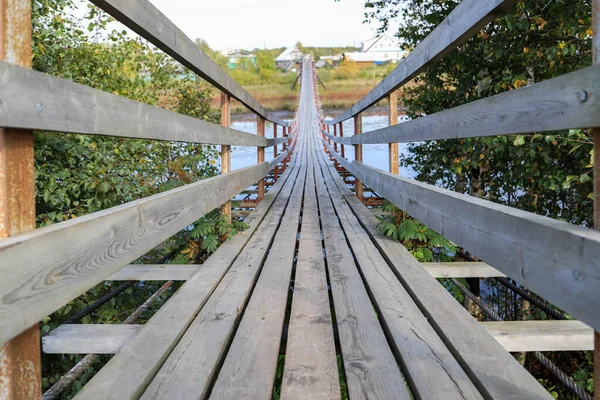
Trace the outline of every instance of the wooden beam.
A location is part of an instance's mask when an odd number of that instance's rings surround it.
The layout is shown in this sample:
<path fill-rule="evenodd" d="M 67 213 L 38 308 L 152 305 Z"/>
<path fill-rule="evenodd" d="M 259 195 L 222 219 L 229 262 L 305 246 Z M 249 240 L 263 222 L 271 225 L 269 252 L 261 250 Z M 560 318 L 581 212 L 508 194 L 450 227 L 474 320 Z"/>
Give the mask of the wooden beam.
<path fill-rule="evenodd" d="M 593 173 L 593 188 L 594 192 L 593 207 L 593 221 L 594 229 L 600 230 L 600 124 L 597 124 L 592 131 L 593 141 L 594 160 Z M 592 5 L 592 64 L 597 67 L 600 66 L 600 0 L 593 0 Z M 595 343 L 594 354 L 594 400 L 600 400 L 600 330 L 597 326 L 594 338 Z"/>
<path fill-rule="evenodd" d="M 257 118 L 257 137 L 265 137 L 265 119 L 259 115 Z M 264 198 L 265 192 L 265 182 L 263 178 L 258 181 L 258 194 L 257 201 L 260 202 Z M 265 159 L 265 152 L 264 148 L 257 148 L 257 163 L 262 163 Z"/>
<path fill-rule="evenodd" d="M 391 92 L 401 87 L 442 57 L 470 38 L 474 33 L 515 4 L 518 0 L 463 0 L 438 26 L 435 30 L 428 35 L 405 59 L 372 90 L 353 106 L 328 123 L 333 124 L 346 120 L 365 110 L 385 97 Z"/>
<path fill-rule="evenodd" d="M 225 71 L 222 69 L 189 38 L 148 0 L 92 0 L 93 3 L 110 14 L 116 19 L 172 57 L 217 88 L 238 100 L 255 113 L 273 122 L 283 125 L 288 125 L 283 121 L 279 120 L 259 103 Z"/>
<path fill-rule="evenodd" d="M 129 280 L 142 281 L 167 281 L 171 280 L 178 281 L 185 281 L 191 278 L 201 268 L 201 264 L 129 264 L 105 279 L 108 281 L 124 281 Z"/>
<path fill-rule="evenodd" d="M 8 237 L 36 229 L 34 162 L 34 133 L 28 130 L 6 129 L 0 128 L 0 244 Z M 12 335 L 10 342 L 0 341 L 0 397 L 4 400 L 27 400 L 41 397 L 41 375 L 40 334 L 38 324 L 39 318 L 23 325 L 18 336 Z M 0 59 L 24 70 L 31 68 L 32 62 L 31 14 L 31 2 L 16 0 L 0 0 Z M 24 268 L 23 264 L 10 265 L 10 270 L 0 274 L 0 282 L 9 279 L 10 274 L 19 274 Z M 0 98 L 0 109 L 4 109 L 4 103 Z M 0 97 L 4 90 L 0 89 Z M 1 325 L 8 323 L 4 320 Z M 0 291 L 5 296 L 6 292 Z"/>
<path fill-rule="evenodd" d="M 0 103 L 0 126 L 86 134 L 209 144 L 220 144 L 246 146 L 268 146 L 268 141 L 264 138 L 166 110 L 55 77 L 39 72 L 0 62 Z"/>
<path fill-rule="evenodd" d="M 353 137 L 359 136 L 362 132 L 362 114 L 359 113 L 354 116 L 354 132 Z M 355 194 L 359 200 L 364 201 L 363 188 L 363 183 L 360 179 L 355 179 Z M 363 162 L 363 152 L 362 145 L 354 145 L 354 159 L 359 162 Z M 329 150 L 331 148 L 328 146 Z"/>
<path fill-rule="evenodd" d="M 594 333 L 593 329 L 579 321 L 571 320 L 546 320 L 544 321 L 514 321 L 492 322 L 482 322 L 483 327 L 509 352 L 555 351 L 588 351 L 594 349 Z"/>
<path fill-rule="evenodd" d="M 600 65 L 590 67 L 542 82 L 479 100 L 470 103 L 399 124 L 377 130 L 352 138 L 352 144 L 368 144 L 406 142 L 504 135 L 600 126 L 600 101 L 595 100 L 600 97 Z"/>
<path fill-rule="evenodd" d="M 339 137 L 331 135 L 332 134 L 325 133 L 325 135 L 330 141 L 334 142 L 334 146 L 337 146 L 338 143 L 348 145 L 353 145 L 352 141 L 352 137 Z"/>
<path fill-rule="evenodd" d="M 115 354 L 138 333 L 143 325 L 105 324 L 66 324 L 60 326 L 47 334 L 42 339 L 42 347 L 45 354 Z"/>
<path fill-rule="evenodd" d="M 420 263 L 434 278 L 480 278 L 503 277 L 506 275 L 497 270 L 486 263 L 482 262 L 430 262 L 428 263 Z"/>
<path fill-rule="evenodd" d="M 227 94 L 221 91 L 221 126 L 229 128 L 231 123 L 231 97 Z M 225 174 L 231 171 L 231 147 L 228 145 L 221 145 L 221 174 Z M 231 200 L 228 200 L 222 207 L 221 213 L 227 222 L 227 223 L 231 223 Z"/>
<path fill-rule="evenodd" d="M 431 185 L 394 175 L 354 161 L 349 171 L 391 202 L 434 230 L 470 252 L 575 317 L 597 329 L 600 329 L 600 307 L 590 306 L 600 303 L 600 293 L 597 289 L 600 284 L 600 232 L 473 197 L 467 196 Z"/>
<path fill-rule="evenodd" d="M 0 241 L 0 293 L 4 294 L 0 299 L 0 343 L 4 343 L 93 286 L 136 259 L 194 221 L 219 206 L 239 192 L 240 188 L 248 187 L 268 173 L 269 163 L 261 164 L 235 171 L 112 208 L 45 227 Z"/>
<path fill-rule="evenodd" d="M 388 126 L 393 126 L 398 124 L 398 105 L 397 92 L 393 90 L 388 96 Z M 398 176 L 399 172 L 399 164 L 398 143 L 389 143 L 389 172 Z"/>

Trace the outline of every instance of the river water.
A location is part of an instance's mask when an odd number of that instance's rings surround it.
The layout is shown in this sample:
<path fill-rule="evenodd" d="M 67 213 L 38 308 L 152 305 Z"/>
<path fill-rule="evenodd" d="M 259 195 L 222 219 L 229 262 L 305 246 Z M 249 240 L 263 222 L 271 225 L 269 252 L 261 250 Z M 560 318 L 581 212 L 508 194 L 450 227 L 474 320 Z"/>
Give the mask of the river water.
<path fill-rule="evenodd" d="M 368 165 L 387 171 L 389 167 L 388 160 L 388 144 L 380 145 L 363 145 L 363 162 Z M 233 146 L 232 151 L 232 157 L 231 162 L 233 170 L 242 168 L 256 164 L 257 154 L 256 148 L 250 147 Z M 379 110 L 371 112 L 367 112 L 363 114 L 363 132 L 367 132 L 385 127 L 389 124 L 387 115 Z M 256 118 L 248 114 L 242 114 L 238 115 L 232 115 L 232 128 L 238 130 L 255 134 L 257 129 Z M 353 136 L 353 119 L 343 122 L 344 136 Z M 266 124 L 265 135 L 268 139 L 273 137 L 273 125 L 269 122 Z M 414 173 L 412 170 L 400 167 L 400 175 L 407 177 L 414 177 Z M 346 159 L 353 160 L 354 156 L 354 152 L 350 146 L 347 146 L 345 153 Z M 276 116 L 286 121 L 291 121 L 294 115 L 290 113 L 282 113 Z M 265 160 L 269 161 L 273 159 L 273 148 L 267 148 L 265 152 Z M 344 110 L 326 110 L 325 115 L 329 119 Z M 399 153 L 400 157 L 407 151 L 406 144 L 399 143 Z M 407 117 L 403 116 L 399 116 L 399 123 L 406 121 Z M 281 127 L 279 127 L 278 136 L 282 135 Z"/>

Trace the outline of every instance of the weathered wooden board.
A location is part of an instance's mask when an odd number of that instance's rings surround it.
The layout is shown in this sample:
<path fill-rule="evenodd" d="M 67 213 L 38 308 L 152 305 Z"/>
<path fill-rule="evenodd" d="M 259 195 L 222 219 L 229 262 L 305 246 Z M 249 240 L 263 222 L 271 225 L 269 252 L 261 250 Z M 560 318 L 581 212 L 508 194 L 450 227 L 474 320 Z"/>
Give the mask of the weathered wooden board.
<path fill-rule="evenodd" d="M 600 126 L 600 65 L 580 70 L 522 88 L 486 98 L 440 112 L 395 125 L 350 137 L 352 144 L 392 143 L 504 135 Z M 586 96 L 586 100 L 582 101 L 582 96 Z"/>
<path fill-rule="evenodd" d="M 275 236 L 259 277 L 234 338 L 210 395 L 210 399 L 267 399 L 272 396 L 287 300 L 290 289 L 290 282 L 295 253 L 295 249 L 306 175 L 306 167 L 302 166 L 280 226 Z M 198 386 L 192 386 L 187 389 L 202 393 Z M 222 334 L 213 330 L 213 334 Z M 180 373 L 188 373 L 187 370 Z"/>
<path fill-rule="evenodd" d="M 334 119 L 326 122 L 331 125 L 344 121 L 365 110 L 376 103 L 401 86 L 405 84 L 433 63 L 452 51 L 459 45 L 467 40 L 476 32 L 496 17 L 515 4 L 517 0 L 463 0 L 438 27 L 425 38 L 406 58 L 371 91 L 349 109 Z"/>
<path fill-rule="evenodd" d="M 142 325 L 104 324 L 66 324 L 60 326 L 42 337 L 42 347 L 44 352 L 48 354 L 115 354 L 130 340 L 136 335 Z"/>
<path fill-rule="evenodd" d="M 595 328 L 600 328 L 600 232 L 458 193 L 395 175 L 353 161 L 350 171 L 359 179 L 390 201 L 426 225 L 525 286 L 575 317 Z"/>
<path fill-rule="evenodd" d="M 92 0 L 93 3 L 110 14 L 116 19 L 141 36 L 222 91 L 237 99 L 250 109 L 268 120 L 283 126 L 287 126 L 286 122 L 278 119 L 261 105 L 226 72 L 222 69 L 176 26 L 153 5 L 147 0 Z"/>
<path fill-rule="evenodd" d="M 287 203 L 296 179 L 289 179 L 264 221 L 252 236 L 233 264 L 162 366 L 142 396 L 141 399 L 170 398 L 184 399 L 191 398 L 195 399 L 206 396 L 211 382 L 244 310 L 245 305 L 251 293 L 286 208 Z"/>
<path fill-rule="evenodd" d="M 201 181 L 119 206 L 42 228 L 0 241 L 0 294 L 0 318 L 3 322 L 0 326 L 0 343 L 7 341 L 118 270 L 124 265 L 133 261 L 197 219 L 227 201 L 242 189 L 247 187 L 267 174 L 269 166 L 265 163 Z"/>
<path fill-rule="evenodd" d="M 281 398 L 285 400 L 306 399 L 319 400 L 340 399 L 341 397 L 331 314 L 324 258 L 323 253 L 315 187 L 315 176 L 314 169 L 310 164 L 308 168 L 302 219 L 302 225 L 299 243 L 291 311 L 289 323 L 285 363 L 282 381 Z"/>
<path fill-rule="evenodd" d="M 107 278 L 108 281 L 140 280 L 161 281 L 166 281 L 170 280 L 179 281 L 185 281 L 189 279 L 203 266 L 199 264 L 184 264 L 180 265 L 172 264 L 131 264 L 124 267 Z"/>
<path fill-rule="evenodd" d="M 372 214 L 352 193 L 338 175 L 333 166 L 329 165 L 329 170 L 339 190 L 343 193 L 347 203 L 353 211 L 405 288 L 447 346 L 453 353 L 465 371 L 486 397 L 496 399 L 551 399 L 549 393 L 501 346 L 486 331 L 420 264 L 407 250 L 396 241 L 387 237 L 377 230 L 378 221 Z"/>
<path fill-rule="evenodd" d="M 0 126 L 86 134 L 196 143 L 248 146 L 268 146 L 267 139 L 159 108 L 39 72 L 0 62 Z"/>
<path fill-rule="evenodd" d="M 250 227 L 222 244 L 217 250 L 202 266 L 197 273 L 182 286 L 175 294 L 143 327 L 138 334 L 109 361 L 84 388 L 77 397 L 84 399 L 138 399 L 200 311 L 205 305 L 208 298 L 257 230 L 262 227 L 267 214 L 272 215 L 275 200 L 278 199 L 285 185 L 290 189 L 298 170 L 290 166 L 261 202 L 245 221 Z"/>
<path fill-rule="evenodd" d="M 442 398 L 447 399 L 479 399 L 483 398 L 457 361 L 398 280 L 383 258 L 346 203 L 327 169 L 317 177 L 323 180 L 327 186 L 330 196 L 364 280 L 377 307 L 379 318 L 388 332 L 388 339 L 402 365 L 413 396 L 424 399 Z M 325 161 L 321 159 L 322 166 L 326 167 Z"/>
<path fill-rule="evenodd" d="M 544 321 L 514 321 L 492 322 L 482 322 L 483 327 L 509 352 L 550 351 L 588 351 L 594 349 L 594 333 L 593 329 L 579 321 L 571 320 L 546 320 Z"/>
<path fill-rule="evenodd" d="M 333 142 L 347 145 L 351 145 L 353 144 L 352 141 L 353 136 L 342 137 L 340 136 L 334 136 L 328 133 L 325 133 L 326 136 L 333 141 Z"/>
<path fill-rule="evenodd" d="M 458 278 L 481 278 L 504 277 L 504 274 L 484 262 L 428 262 L 426 263 L 421 263 L 422 267 L 435 278 L 447 278 L 451 277 Z"/>

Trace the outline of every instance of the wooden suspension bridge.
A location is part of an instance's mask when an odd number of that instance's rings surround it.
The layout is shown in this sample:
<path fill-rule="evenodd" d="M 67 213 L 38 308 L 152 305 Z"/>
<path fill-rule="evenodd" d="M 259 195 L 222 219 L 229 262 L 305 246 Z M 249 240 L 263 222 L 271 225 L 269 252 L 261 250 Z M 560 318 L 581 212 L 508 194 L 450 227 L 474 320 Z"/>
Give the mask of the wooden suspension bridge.
<path fill-rule="evenodd" d="M 312 60 L 304 59 L 297 113 L 291 124 L 276 118 L 237 84 L 147 0 L 91 0 L 97 5 L 221 91 L 222 124 L 211 124 L 31 70 L 30 1 L 0 0 L 0 207 L 0 400 L 41 398 L 39 321 L 98 283 L 108 280 L 161 280 L 167 283 L 121 325 L 64 324 L 42 339 L 45 353 L 89 354 L 43 396 L 51 400 L 100 353 L 115 355 L 78 394 L 77 399 L 269 399 L 272 395 L 280 353 L 286 354 L 280 385 L 282 399 L 341 399 L 341 381 L 350 399 L 527 399 L 552 398 L 509 352 L 530 351 L 567 386 L 573 381 L 542 355 L 542 351 L 594 350 L 594 330 L 600 330 L 600 234 L 595 231 L 453 192 L 398 176 L 398 143 L 600 126 L 600 66 L 595 65 L 580 71 L 398 125 L 395 91 L 512 5 L 516 0 L 464 0 L 388 77 L 349 110 L 331 121 L 321 113 Z M 39 229 L 35 229 L 33 146 L 33 129 L 84 134 L 222 145 L 222 174 L 157 195 Z M 560 310 L 555 321 L 478 322 L 435 280 L 440 277 L 510 277 L 578 320 L 562 320 Z M 257 199 L 245 202 L 247 230 L 227 241 L 202 265 L 136 265 L 131 263 L 205 214 L 218 207 L 231 216 L 230 198 L 256 184 Z M 486 262 L 420 264 L 403 246 L 379 233 L 372 207 L 376 201 L 363 195 L 365 186 Z M 257 136 L 230 129 L 229 106 L 233 97 L 257 114 Z M 388 98 L 390 127 L 362 133 L 361 113 L 384 98 Z M 362 163 L 362 144 L 389 144 L 390 164 L 389 173 Z M 258 147 L 256 166 L 230 171 L 230 149 L 232 145 Z M 175 280 L 187 281 L 146 324 L 138 325 L 134 321 Z M 594 0 L 594 33 L 600 31 L 600 1 Z M 354 135 L 344 137 L 342 121 L 354 118 Z M 274 139 L 265 138 L 265 121 L 274 123 Z M 594 37 L 594 64 L 600 63 L 599 39 Z M 273 147 L 274 159 L 265 163 L 265 148 Z M 354 161 L 345 159 L 346 146 L 352 146 Z M 590 397 L 575 385 L 573 389 L 580 398 Z"/>

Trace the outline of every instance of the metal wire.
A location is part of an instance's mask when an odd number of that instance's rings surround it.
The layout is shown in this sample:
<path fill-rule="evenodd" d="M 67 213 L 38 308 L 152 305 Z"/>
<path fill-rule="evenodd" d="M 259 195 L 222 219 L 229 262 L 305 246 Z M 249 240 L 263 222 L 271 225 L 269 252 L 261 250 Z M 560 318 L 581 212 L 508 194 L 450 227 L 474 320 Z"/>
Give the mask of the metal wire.
<path fill-rule="evenodd" d="M 62 322 L 62 324 L 73 324 L 77 323 L 86 316 L 90 314 L 107 302 L 121 293 L 131 286 L 136 282 L 134 281 L 127 281 L 113 290 L 101 297 L 96 300 L 90 305 L 86 307 Z"/>
<path fill-rule="evenodd" d="M 95 354 L 88 354 L 64 375 L 48 390 L 43 395 L 42 400 L 54 400 L 68 387 L 91 366 L 95 363 L 100 356 Z M 130 315 L 122 324 L 134 324 L 144 312 L 148 310 L 151 305 L 173 284 L 173 281 L 169 281 L 164 284 L 149 298 Z"/>
<path fill-rule="evenodd" d="M 577 385 L 575 381 L 561 370 L 550 360 L 538 351 L 533 352 L 533 354 L 538 361 L 545 367 L 570 390 L 583 400 L 593 400 L 591 396 L 582 388 Z M 488 315 L 495 321 L 504 321 L 501 317 L 485 304 L 476 296 L 456 279 L 455 278 L 451 278 L 452 283 L 457 287 L 469 298 L 476 304 Z"/>
<path fill-rule="evenodd" d="M 529 301 L 533 305 L 543 311 L 548 315 L 555 319 L 560 320 L 566 320 L 567 318 L 565 313 L 559 310 L 554 309 L 548 304 L 543 300 L 539 298 L 527 290 L 521 287 L 517 286 L 507 278 L 501 277 L 496 278 L 496 280 L 503 285 L 516 293 L 523 298 Z"/>

